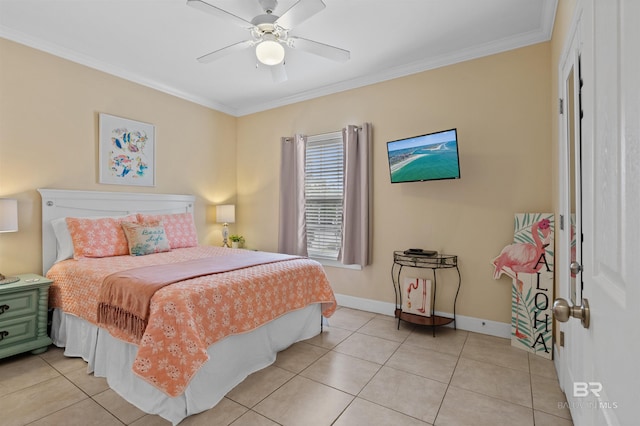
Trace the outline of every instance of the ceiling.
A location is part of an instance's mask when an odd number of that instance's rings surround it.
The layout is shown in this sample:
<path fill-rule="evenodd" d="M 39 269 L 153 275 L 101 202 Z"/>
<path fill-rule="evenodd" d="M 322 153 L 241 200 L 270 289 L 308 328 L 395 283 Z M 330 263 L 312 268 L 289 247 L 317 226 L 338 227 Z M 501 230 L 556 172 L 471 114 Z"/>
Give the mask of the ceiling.
<path fill-rule="evenodd" d="M 326 8 L 291 30 L 290 35 L 305 38 L 351 51 L 350 61 L 337 62 L 299 50 L 286 48 L 285 66 L 288 80 L 276 84 L 267 65 L 258 66 L 253 47 L 239 51 L 207 64 L 199 63 L 196 58 L 213 51 L 250 38 L 249 31 L 226 20 L 187 6 L 184 0 L 0 0 L 0 36 L 235 116 L 239 116 L 423 71 L 549 40 L 552 32 L 557 0 L 324 0 Z M 257 0 L 205 0 L 248 21 L 263 12 Z M 274 15 L 281 15 L 298 0 L 280 0 Z"/>

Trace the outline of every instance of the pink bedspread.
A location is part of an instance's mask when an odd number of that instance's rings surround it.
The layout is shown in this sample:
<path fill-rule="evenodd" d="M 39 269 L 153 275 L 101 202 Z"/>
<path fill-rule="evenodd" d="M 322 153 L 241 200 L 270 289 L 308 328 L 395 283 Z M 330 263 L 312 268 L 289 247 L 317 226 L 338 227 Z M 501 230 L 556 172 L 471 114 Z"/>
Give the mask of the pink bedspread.
<path fill-rule="evenodd" d="M 138 375 L 171 396 L 180 395 L 202 364 L 208 360 L 207 347 L 229 335 L 248 332 L 288 312 L 302 308 L 314 303 L 322 303 L 323 315 L 330 316 L 336 309 L 335 299 L 321 264 L 308 259 L 300 258 L 190 279 L 166 286 L 156 292 L 151 301 L 148 325 L 141 339 L 114 327 L 107 328 L 114 337 L 139 345 L 133 371 Z M 211 256 L 242 256 L 247 251 L 202 246 L 143 256 L 120 256 L 98 259 L 67 260 L 54 265 L 46 275 L 55 281 L 50 290 L 50 305 L 97 325 L 97 309 L 99 289 L 104 278 L 115 271 L 145 266 L 179 262 Z"/>
<path fill-rule="evenodd" d="M 163 287 L 174 283 L 207 275 L 227 272 L 279 261 L 291 260 L 297 257 L 283 254 L 254 251 L 245 251 L 242 256 L 213 256 L 181 262 L 139 267 L 116 272 L 109 275 L 102 281 L 98 302 L 98 325 L 103 326 L 115 326 L 135 335 L 137 339 L 141 339 L 146 329 L 149 316 L 151 298 Z"/>

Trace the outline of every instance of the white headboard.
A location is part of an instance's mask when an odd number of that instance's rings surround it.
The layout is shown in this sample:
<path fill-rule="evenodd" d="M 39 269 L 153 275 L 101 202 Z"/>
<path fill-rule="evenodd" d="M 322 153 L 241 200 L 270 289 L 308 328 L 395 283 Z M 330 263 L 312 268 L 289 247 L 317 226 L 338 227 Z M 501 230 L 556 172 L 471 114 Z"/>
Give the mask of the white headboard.
<path fill-rule="evenodd" d="M 55 261 L 57 253 L 56 238 L 51 224 L 51 220 L 62 217 L 114 216 L 135 213 L 162 214 L 189 212 L 193 214 L 195 199 L 193 195 L 154 194 L 140 193 L 87 191 L 48 189 L 37 189 L 42 198 L 42 240 L 43 274 L 47 272 Z"/>

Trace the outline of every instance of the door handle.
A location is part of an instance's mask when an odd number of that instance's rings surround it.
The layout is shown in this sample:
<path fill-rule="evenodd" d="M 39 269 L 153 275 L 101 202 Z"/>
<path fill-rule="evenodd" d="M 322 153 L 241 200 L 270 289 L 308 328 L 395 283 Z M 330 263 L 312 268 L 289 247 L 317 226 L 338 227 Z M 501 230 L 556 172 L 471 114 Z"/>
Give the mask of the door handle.
<path fill-rule="evenodd" d="M 570 263 L 570 272 L 574 275 L 576 275 L 581 272 L 583 268 L 582 268 L 581 264 L 575 261 Z"/>
<path fill-rule="evenodd" d="M 552 312 L 556 319 L 561 322 L 566 322 L 571 317 L 580 319 L 584 328 L 589 328 L 590 320 L 590 310 L 588 301 L 586 298 L 582 298 L 582 306 L 570 306 L 566 300 L 562 298 L 556 298 L 553 304 Z"/>

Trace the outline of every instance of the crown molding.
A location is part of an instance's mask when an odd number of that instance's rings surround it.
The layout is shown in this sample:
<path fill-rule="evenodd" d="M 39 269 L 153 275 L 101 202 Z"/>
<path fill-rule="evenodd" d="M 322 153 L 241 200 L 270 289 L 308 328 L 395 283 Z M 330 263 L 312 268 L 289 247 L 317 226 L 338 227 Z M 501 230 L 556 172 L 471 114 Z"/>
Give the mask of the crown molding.
<path fill-rule="evenodd" d="M 39 38 L 36 38 L 0 25 L 0 37 L 70 61 L 141 85 L 206 107 L 235 116 L 237 116 L 237 111 L 213 100 L 205 98 L 192 94 L 143 76 L 95 59 Z"/>
<path fill-rule="evenodd" d="M 248 105 L 231 106 L 174 87 L 101 61 L 38 38 L 30 36 L 0 25 L 0 36 L 7 39 L 88 67 L 203 106 L 237 117 L 248 115 L 320 97 L 366 86 L 450 65 L 512 50 L 547 41 L 551 39 L 558 0 L 548 0 L 544 4 L 541 20 L 542 24 L 538 29 L 518 36 L 503 39 L 471 48 L 453 52 L 437 57 L 433 57 L 396 67 L 389 68 L 364 77 L 351 79 L 267 102 Z"/>
<path fill-rule="evenodd" d="M 276 101 L 253 105 L 245 108 L 238 107 L 236 111 L 239 117 L 316 98 L 374 84 L 431 70 L 463 62 L 509 51 L 548 41 L 550 40 L 553 24 L 537 30 L 514 37 L 503 39 L 468 49 L 461 50 L 437 57 L 433 57 L 396 67 L 387 69 L 365 77 L 353 79 L 305 92 L 292 96 L 280 98 Z M 555 7 L 552 12 L 555 14 Z"/>

